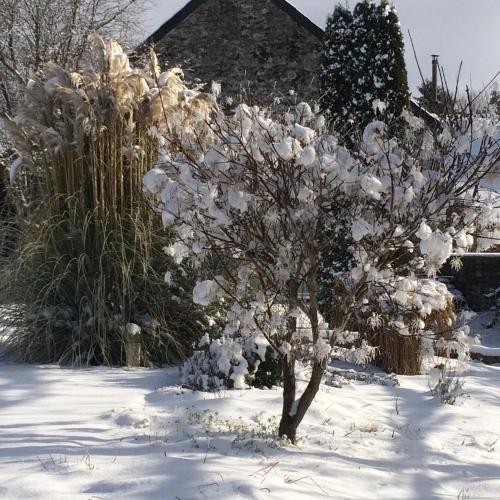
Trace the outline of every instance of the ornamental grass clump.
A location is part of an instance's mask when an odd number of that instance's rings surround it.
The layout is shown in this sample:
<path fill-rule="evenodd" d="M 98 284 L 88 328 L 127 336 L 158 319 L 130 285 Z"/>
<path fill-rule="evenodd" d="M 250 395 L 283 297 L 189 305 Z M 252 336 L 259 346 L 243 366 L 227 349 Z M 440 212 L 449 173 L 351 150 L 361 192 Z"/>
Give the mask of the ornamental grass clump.
<path fill-rule="evenodd" d="M 416 375 L 425 371 L 427 365 L 436 355 L 447 355 L 456 354 L 454 335 L 459 326 L 453 296 L 444 284 L 432 278 L 420 278 L 398 277 L 391 283 L 390 288 L 374 287 L 366 296 L 363 304 L 353 314 L 348 324 L 348 330 L 359 333 L 359 338 L 342 346 L 344 348 L 358 347 L 363 341 L 376 348 L 373 361 L 382 367 L 386 372 L 401 375 Z M 331 324 L 337 324 L 342 316 L 333 302 L 325 319 Z M 341 296 L 346 293 L 342 286 L 341 280 L 337 280 L 329 291 L 333 295 Z M 448 354 L 442 349 L 443 345 L 447 346 Z"/>
<path fill-rule="evenodd" d="M 15 233 L 13 255 L 2 263 L 0 278 L 3 284 L 0 299 L 9 309 L 10 325 L 16 332 L 8 337 L 8 347 L 23 360 L 31 362 L 55 362 L 77 364 L 123 364 L 125 360 L 125 341 L 127 325 L 133 323 L 141 328 L 142 363 L 161 363 L 182 358 L 205 322 L 191 301 L 186 300 L 184 288 L 190 289 L 186 271 L 170 259 L 166 267 L 164 250 L 172 239 L 143 199 L 143 178 L 150 166 L 168 153 L 168 137 L 181 135 L 190 142 L 189 126 L 196 121 L 202 121 L 211 108 L 211 97 L 188 90 L 182 81 L 182 73 L 176 69 L 161 73 L 155 55 L 151 53 L 151 63 L 147 68 L 133 69 L 119 45 L 94 36 L 92 65 L 73 74 L 50 62 L 39 76 L 28 83 L 25 100 L 14 120 L 7 125 L 19 158 L 10 167 L 10 196 L 16 208 L 16 216 L 10 227 Z"/>

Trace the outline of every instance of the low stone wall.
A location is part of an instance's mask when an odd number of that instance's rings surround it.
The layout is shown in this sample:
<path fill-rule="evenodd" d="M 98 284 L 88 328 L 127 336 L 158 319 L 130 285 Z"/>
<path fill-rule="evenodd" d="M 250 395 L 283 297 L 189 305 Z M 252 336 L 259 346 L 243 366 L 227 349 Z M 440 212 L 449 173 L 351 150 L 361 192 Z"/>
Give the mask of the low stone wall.
<path fill-rule="evenodd" d="M 500 287 L 500 254 L 496 253 L 486 254 L 467 254 L 461 257 L 463 265 L 459 271 L 454 271 L 448 264 L 442 269 L 440 275 L 449 279 L 450 283 L 463 294 L 465 300 L 470 308 L 477 311 L 488 309 L 494 306 L 494 297 L 486 297 L 486 294 Z"/>

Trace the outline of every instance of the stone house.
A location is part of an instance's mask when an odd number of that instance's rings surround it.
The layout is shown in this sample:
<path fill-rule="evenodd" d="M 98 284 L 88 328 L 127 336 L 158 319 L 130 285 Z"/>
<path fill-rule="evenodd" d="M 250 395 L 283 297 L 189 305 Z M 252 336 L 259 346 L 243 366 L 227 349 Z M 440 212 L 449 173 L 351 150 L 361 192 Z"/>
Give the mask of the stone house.
<path fill-rule="evenodd" d="M 313 102 L 319 98 L 318 74 L 320 63 L 320 50 L 324 31 L 285 0 L 191 0 L 188 4 L 147 38 L 137 49 L 137 53 L 144 53 L 150 46 L 154 47 L 162 64 L 167 67 L 182 67 L 187 81 L 207 83 L 214 81 L 221 82 L 224 96 L 238 96 L 243 94 L 247 103 L 254 101 L 261 104 L 268 104 L 276 97 L 289 95 L 290 90 L 296 91 L 298 99 Z M 413 113 L 425 119 L 430 126 L 437 127 L 436 119 L 412 99 L 410 103 Z"/>
<path fill-rule="evenodd" d="M 285 0 L 192 0 L 172 18 L 165 23 L 142 44 L 139 52 L 153 45 L 163 66 L 180 66 L 185 72 L 186 80 L 208 83 L 215 81 L 222 83 L 223 95 L 236 96 L 244 94 L 247 102 L 253 99 L 262 103 L 281 95 L 289 95 L 290 90 L 295 90 L 301 100 L 313 100 L 318 98 L 317 74 L 319 66 L 319 51 L 324 31 Z"/>

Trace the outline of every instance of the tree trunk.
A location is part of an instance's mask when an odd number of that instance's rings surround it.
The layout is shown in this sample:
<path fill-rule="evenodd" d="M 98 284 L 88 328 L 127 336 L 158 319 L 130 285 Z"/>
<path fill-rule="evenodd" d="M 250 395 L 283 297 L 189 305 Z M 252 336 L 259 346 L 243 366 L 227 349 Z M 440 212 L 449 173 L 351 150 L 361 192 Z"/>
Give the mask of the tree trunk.
<path fill-rule="evenodd" d="M 314 360 L 311 377 L 300 399 L 296 400 L 295 354 L 291 352 L 282 359 L 283 373 L 283 406 L 281 419 L 279 427 L 279 436 L 288 438 L 291 442 L 295 444 L 297 430 L 318 391 L 326 365 L 326 360 Z M 311 325 L 312 335 L 314 344 L 319 340 L 319 334 L 316 274 L 316 266 L 314 258 L 307 282 L 307 287 L 310 298 L 310 303 L 308 315 Z M 292 341 L 296 328 L 296 318 L 290 318 L 288 329 L 288 342 Z M 292 305 L 296 302 L 298 287 L 294 281 L 291 285 L 289 298 Z"/>
<path fill-rule="evenodd" d="M 282 414 L 279 429 L 279 436 L 288 438 L 292 443 L 296 444 L 296 438 L 297 430 L 318 391 L 325 368 L 325 364 L 321 362 L 315 362 L 313 368 L 310 380 L 304 392 L 298 401 L 295 403 L 296 387 L 296 381 L 294 369 L 295 363 L 295 359 L 288 356 L 283 359 L 283 381 L 284 385 Z"/>
<path fill-rule="evenodd" d="M 286 437 L 295 443 L 297 425 L 294 425 L 294 416 L 292 416 L 296 393 L 295 364 L 295 360 L 292 354 L 290 354 L 283 358 L 282 364 L 283 372 L 283 401 L 282 414 L 279 429 L 279 437 Z"/>

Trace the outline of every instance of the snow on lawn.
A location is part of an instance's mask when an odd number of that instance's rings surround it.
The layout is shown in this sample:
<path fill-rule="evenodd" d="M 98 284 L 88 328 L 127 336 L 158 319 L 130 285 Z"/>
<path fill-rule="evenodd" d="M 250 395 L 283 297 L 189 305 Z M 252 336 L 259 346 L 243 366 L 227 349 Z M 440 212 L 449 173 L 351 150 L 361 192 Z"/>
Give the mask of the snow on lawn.
<path fill-rule="evenodd" d="M 467 397 L 454 406 L 444 405 L 429 394 L 427 376 L 400 377 L 400 386 L 367 385 L 354 382 L 341 388 L 323 386 L 301 429 L 303 441 L 296 447 L 279 443 L 272 437 L 280 407 L 280 392 L 276 390 L 231 391 L 215 394 L 193 392 L 177 387 L 177 370 L 67 369 L 0 363 L 0 499 L 163 499 L 305 499 L 310 498 L 365 499 L 500 498 L 500 367 L 471 363 L 466 378 Z"/>

